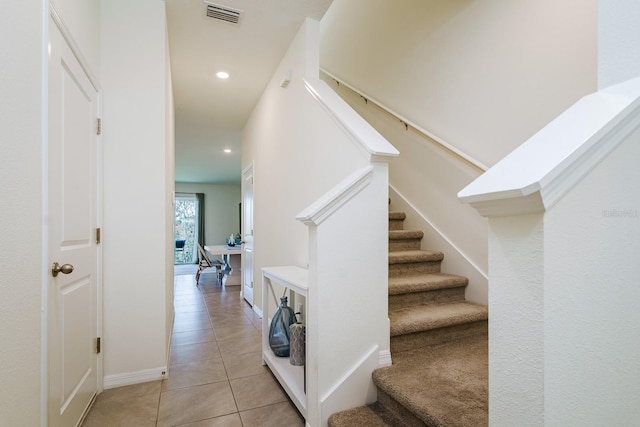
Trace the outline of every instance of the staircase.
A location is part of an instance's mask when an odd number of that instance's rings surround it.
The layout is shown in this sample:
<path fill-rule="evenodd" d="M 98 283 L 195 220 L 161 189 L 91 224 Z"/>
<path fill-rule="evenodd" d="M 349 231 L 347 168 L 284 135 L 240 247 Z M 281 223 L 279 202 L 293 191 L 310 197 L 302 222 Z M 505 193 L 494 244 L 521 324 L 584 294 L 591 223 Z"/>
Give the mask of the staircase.
<path fill-rule="evenodd" d="M 329 427 L 424 426 L 487 426 L 488 422 L 487 384 L 488 380 L 487 333 L 488 308 L 465 301 L 464 292 L 469 280 L 465 277 L 441 273 L 440 268 L 444 255 L 438 251 L 420 250 L 424 232 L 404 230 L 405 212 L 389 212 L 389 297 L 390 343 L 394 365 L 374 370 L 373 380 L 378 389 L 378 401 L 373 404 L 333 414 L 328 421 Z"/>

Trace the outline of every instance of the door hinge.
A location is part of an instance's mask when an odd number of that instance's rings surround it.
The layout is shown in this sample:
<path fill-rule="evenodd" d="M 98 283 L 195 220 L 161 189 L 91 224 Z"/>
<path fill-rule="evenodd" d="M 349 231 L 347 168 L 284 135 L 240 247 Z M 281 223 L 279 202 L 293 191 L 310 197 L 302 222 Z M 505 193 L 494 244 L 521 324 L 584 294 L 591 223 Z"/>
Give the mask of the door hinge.
<path fill-rule="evenodd" d="M 101 228 L 96 228 L 96 244 L 100 244 L 101 242 Z"/>
<path fill-rule="evenodd" d="M 97 337 L 96 340 L 96 353 L 99 354 L 101 353 L 101 337 Z"/>
<path fill-rule="evenodd" d="M 97 135 L 101 135 L 102 127 L 101 118 L 97 118 L 97 126 L 96 131 Z"/>

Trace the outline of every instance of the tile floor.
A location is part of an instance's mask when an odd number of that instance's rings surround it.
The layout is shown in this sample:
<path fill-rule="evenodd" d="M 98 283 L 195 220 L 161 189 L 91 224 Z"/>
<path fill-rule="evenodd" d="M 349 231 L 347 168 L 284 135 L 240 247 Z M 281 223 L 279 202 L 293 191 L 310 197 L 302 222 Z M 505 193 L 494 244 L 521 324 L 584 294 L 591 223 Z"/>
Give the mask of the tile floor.
<path fill-rule="evenodd" d="M 84 423 L 83 427 L 106 426 L 113 427 L 186 426 L 199 427 L 304 426 L 304 421 L 268 369 L 261 364 L 260 341 L 261 321 L 239 295 L 239 287 L 222 288 L 215 280 L 215 274 L 203 274 L 198 288 L 193 274 L 175 276 L 175 317 L 170 356 L 169 377 L 165 380 L 106 390 L 98 396 Z M 185 270 L 176 268 L 177 274 Z"/>

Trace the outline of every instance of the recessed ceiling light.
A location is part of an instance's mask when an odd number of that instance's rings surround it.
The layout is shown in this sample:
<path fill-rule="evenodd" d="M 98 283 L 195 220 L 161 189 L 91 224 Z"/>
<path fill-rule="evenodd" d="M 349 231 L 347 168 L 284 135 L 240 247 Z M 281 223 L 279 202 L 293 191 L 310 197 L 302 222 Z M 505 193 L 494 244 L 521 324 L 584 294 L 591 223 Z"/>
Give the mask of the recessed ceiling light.
<path fill-rule="evenodd" d="M 216 76 L 221 79 L 228 79 L 230 74 L 224 71 L 220 71 L 216 73 Z"/>
<path fill-rule="evenodd" d="M 233 151 L 230 149 L 224 149 L 223 151 L 226 153 L 230 153 Z"/>

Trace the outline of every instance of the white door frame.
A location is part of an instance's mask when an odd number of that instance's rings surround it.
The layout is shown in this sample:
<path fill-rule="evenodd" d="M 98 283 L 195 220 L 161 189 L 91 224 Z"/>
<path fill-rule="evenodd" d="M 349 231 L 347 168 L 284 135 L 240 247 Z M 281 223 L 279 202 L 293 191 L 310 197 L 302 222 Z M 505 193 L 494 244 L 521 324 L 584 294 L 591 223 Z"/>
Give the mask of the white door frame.
<path fill-rule="evenodd" d="M 251 266 L 247 267 L 247 258 L 245 251 L 245 246 L 244 241 L 246 233 L 245 226 L 245 196 L 246 187 L 245 186 L 245 176 L 250 170 L 252 178 L 252 199 L 255 200 L 255 188 L 254 184 L 255 180 L 255 171 L 254 162 L 252 161 L 249 165 L 242 170 L 241 183 L 241 199 L 243 204 L 242 211 L 242 218 L 241 231 L 243 242 L 243 255 L 241 261 L 241 269 L 242 273 L 241 282 L 241 297 L 246 299 L 244 294 L 245 282 L 245 275 L 251 270 L 252 277 L 253 275 L 254 253 L 255 249 L 253 239 L 253 229 L 251 233 L 251 249 L 252 253 L 251 258 Z M 250 300 L 254 301 L 250 303 L 255 311 L 257 308 L 253 296 L 253 292 Z M 253 208 L 251 208 L 252 212 L 251 224 L 252 230 L 254 227 Z M 253 288 L 255 291 L 255 286 Z"/>
<path fill-rule="evenodd" d="M 48 134 L 43 132 L 43 155 L 42 170 L 42 202 L 43 228 L 42 251 L 42 273 L 41 327 L 42 331 L 41 342 L 41 425 L 46 427 L 48 423 L 49 372 L 48 365 L 48 320 L 49 312 L 48 307 L 51 266 L 49 262 L 49 249 L 48 202 L 49 198 L 47 181 L 48 173 Z M 48 14 L 57 27 L 79 63 L 97 94 L 97 107 L 98 117 L 102 117 L 102 91 L 97 79 L 70 32 L 64 23 L 54 4 L 50 0 Z M 96 175 L 96 226 L 102 230 L 103 224 L 103 153 L 100 134 L 97 138 L 96 157 L 97 166 Z M 102 245 L 98 244 L 96 250 L 96 296 L 97 300 L 96 315 L 96 336 L 101 337 L 103 324 L 102 300 L 103 292 L 103 267 L 102 263 L 103 255 Z M 47 70 L 42 76 L 43 100 L 46 110 L 42 112 L 43 129 L 48 129 L 48 109 L 49 71 L 47 66 L 48 60 L 48 47 L 50 30 L 49 25 L 49 19 L 45 19 L 45 31 L 46 37 L 43 37 L 43 62 Z M 97 379 L 98 393 L 103 390 L 103 352 L 97 355 Z"/>

